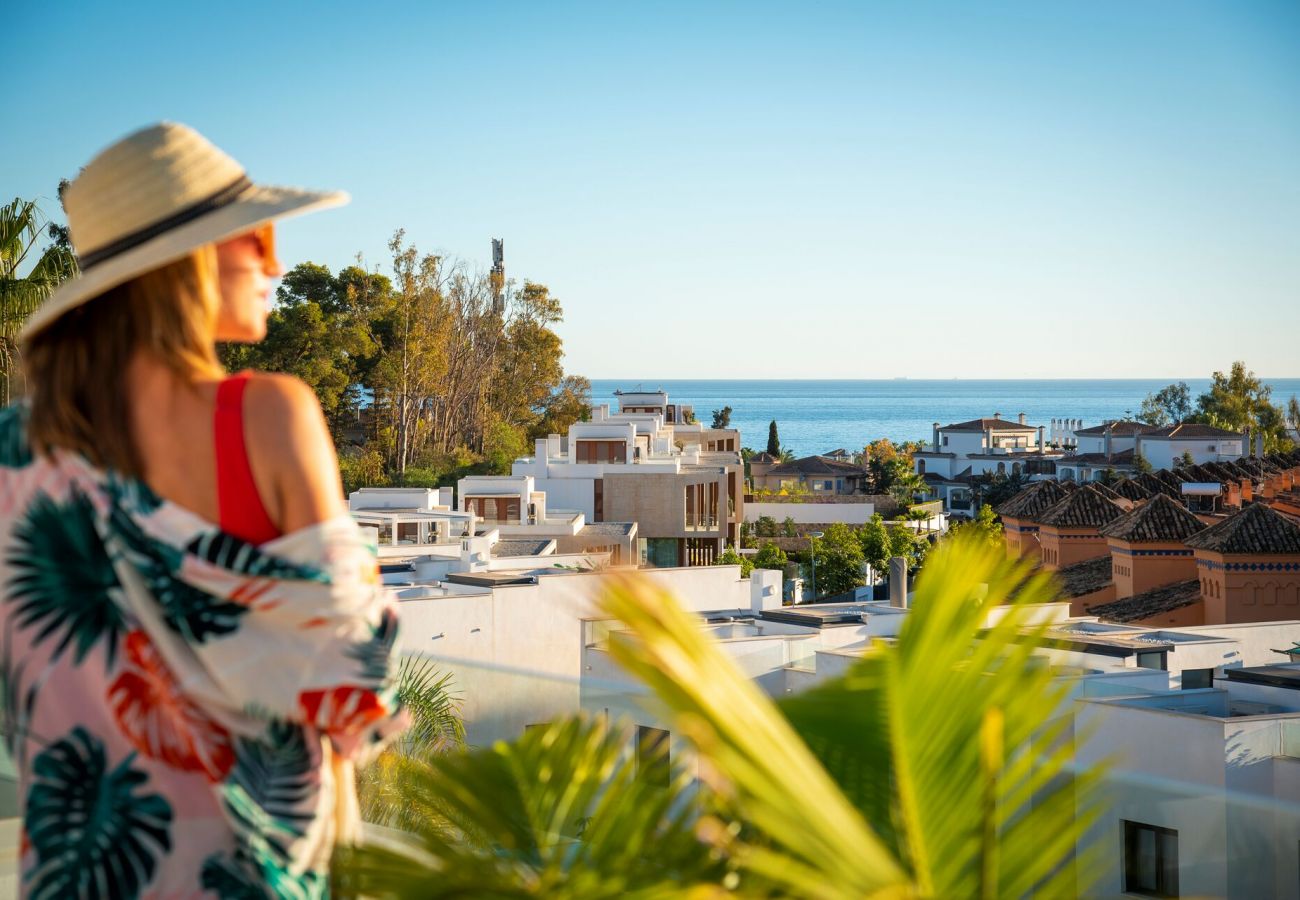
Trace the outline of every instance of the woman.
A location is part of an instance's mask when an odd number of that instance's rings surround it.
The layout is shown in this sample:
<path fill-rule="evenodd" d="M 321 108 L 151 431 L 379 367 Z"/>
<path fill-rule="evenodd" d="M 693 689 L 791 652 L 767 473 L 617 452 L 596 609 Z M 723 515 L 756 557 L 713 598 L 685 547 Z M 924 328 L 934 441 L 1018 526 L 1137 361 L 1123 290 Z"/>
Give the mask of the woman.
<path fill-rule="evenodd" d="M 327 892 L 332 845 L 356 826 L 351 766 L 398 726 L 398 705 L 388 676 L 397 622 L 381 601 L 374 556 L 343 507 L 336 459 L 314 394 L 289 376 L 222 373 L 214 341 L 259 341 L 265 332 L 270 280 L 281 273 L 274 254 L 273 220 L 346 202 L 346 195 L 254 186 L 237 163 L 187 127 L 164 123 L 132 134 L 98 155 L 64 193 L 69 227 L 83 272 L 38 309 L 23 334 L 29 401 L 0 412 L 0 658 L 6 745 L 18 772 L 23 892 L 31 896 L 318 896 Z"/>

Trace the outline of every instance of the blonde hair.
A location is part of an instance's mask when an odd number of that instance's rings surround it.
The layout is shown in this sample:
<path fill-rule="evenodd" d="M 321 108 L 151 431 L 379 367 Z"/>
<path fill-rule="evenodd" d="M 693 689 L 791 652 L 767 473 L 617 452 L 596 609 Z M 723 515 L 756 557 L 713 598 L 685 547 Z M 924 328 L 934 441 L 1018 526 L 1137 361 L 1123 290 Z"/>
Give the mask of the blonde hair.
<path fill-rule="evenodd" d="M 31 404 L 29 435 L 33 449 L 40 454 L 59 448 L 79 452 L 95 464 L 137 479 L 143 476 L 141 460 L 131 434 L 125 375 L 130 361 L 139 351 L 147 352 L 184 381 L 220 376 L 223 371 L 215 353 L 214 334 L 220 300 L 215 247 L 207 246 L 183 258 L 131 280 L 62 315 L 28 341 L 23 353 Z"/>

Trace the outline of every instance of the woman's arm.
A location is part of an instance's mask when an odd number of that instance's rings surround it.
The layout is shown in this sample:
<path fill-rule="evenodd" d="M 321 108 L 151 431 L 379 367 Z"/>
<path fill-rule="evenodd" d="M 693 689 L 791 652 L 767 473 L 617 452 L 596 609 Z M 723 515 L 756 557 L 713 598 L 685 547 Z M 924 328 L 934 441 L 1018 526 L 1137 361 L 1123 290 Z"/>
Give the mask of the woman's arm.
<path fill-rule="evenodd" d="M 286 534 L 345 513 L 338 463 L 325 420 L 314 392 L 299 379 L 283 374 L 258 373 L 249 381 L 244 400 L 245 438 L 255 483 L 271 520 Z"/>

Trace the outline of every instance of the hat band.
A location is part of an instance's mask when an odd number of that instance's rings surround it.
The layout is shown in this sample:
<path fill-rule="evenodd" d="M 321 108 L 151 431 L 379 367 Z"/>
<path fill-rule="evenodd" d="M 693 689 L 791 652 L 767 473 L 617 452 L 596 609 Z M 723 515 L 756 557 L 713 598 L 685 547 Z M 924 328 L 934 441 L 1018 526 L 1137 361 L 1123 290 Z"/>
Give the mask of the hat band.
<path fill-rule="evenodd" d="M 233 203 L 243 192 L 253 185 L 246 175 L 241 175 L 237 180 L 206 198 L 156 223 L 130 233 L 103 247 L 78 257 L 79 268 L 83 271 L 134 248 L 166 232 L 181 226 L 201 216 Z"/>

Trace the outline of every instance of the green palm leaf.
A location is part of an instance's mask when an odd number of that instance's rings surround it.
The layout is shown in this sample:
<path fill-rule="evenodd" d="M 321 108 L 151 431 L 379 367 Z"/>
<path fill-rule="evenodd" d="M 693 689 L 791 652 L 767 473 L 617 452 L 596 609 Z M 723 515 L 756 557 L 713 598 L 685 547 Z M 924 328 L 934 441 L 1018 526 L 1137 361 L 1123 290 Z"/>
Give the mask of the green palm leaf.
<path fill-rule="evenodd" d="M 695 835 L 703 805 L 685 792 L 686 778 L 677 770 L 670 788 L 663 787 L 654 766 L 638 766 L 626 754 L 627 732 L 583 716 L 531 730 L 513 744 L 500 744 L 489 750 L 453 753 L 417 761 L 406 757 L 396 778 L 413 813 L 415 850 L 374 847 L 345 855 L 336 869 L 363 895 L 381 897 L 621 897 L 686 896 L 696 888 L 710 891 L 725 880 L 728 867 Z"/>
<path fill-rule="evenodd" d="M 139 896 L 152 879 L 159 853 L 171 849 L 172 810 L 160 794 L 140 794 L 149 776 L 131 766 L 134 753 L 109 772 L 103 744 L 79 726 L 68 737 L 55 742 L 35 758 L 27 797 L 24 826 L 38 862 L 23 876 L 28 897 L 37 898 L 89 897 L 128 898 Z"/>
<path fill-rule="evenodd" d="M 16 621 L 21 627 L 40 627 L 33 640 L 37 644 L 55 636 L 58 642 L 53 655 L 57 658 L 70 645 L 75 645 L 74 657 L 78 665 L 99 641 L 105 642 L 108 666 L 112 664 L 126 622 L 113 594 L 121 587 L 95 525 L 95 512 L 88 498 L 74 487 L 66 503 L 58 503 L 43 493 L 35 498 L 15 530 L 7 562 L 14 573 L 8 585 L 8 601 L 16 604 Z"/>
<path fill-rule="evenodd" d="M 233 572 L 251 577 L 263 577 L 320 582 L 328 582 L 328 575 L 320 568 L 291 562 L 267 553 L 254 544 L 219 530 L 211 530 L 198 535 L 185 548 L 187 552 L 202 560 Z"/>

